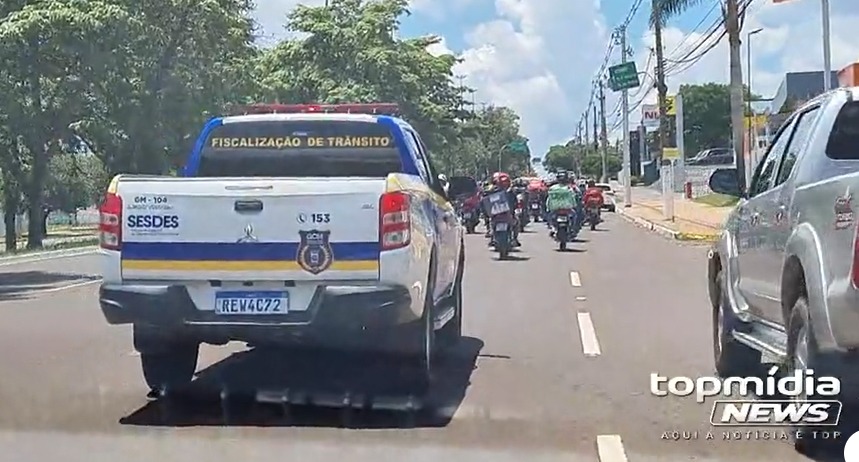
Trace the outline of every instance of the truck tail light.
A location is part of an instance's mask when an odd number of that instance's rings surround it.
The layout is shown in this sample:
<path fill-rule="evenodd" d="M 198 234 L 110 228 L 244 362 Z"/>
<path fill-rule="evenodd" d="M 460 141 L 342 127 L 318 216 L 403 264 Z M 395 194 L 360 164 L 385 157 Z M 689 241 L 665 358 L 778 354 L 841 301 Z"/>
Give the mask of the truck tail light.
<path fill-rule="evenodd" d="M 410 242 L 410 230 L 411 226 L 410 211 L 410 199 L 407 194 L 400 192 L 390 192 L 382 195 L 380 199 L 380 240 L 381 250 L 391 250 L 401 248 L 407 246 Z"/>
<path fill-rule="evenodd" d="M 122 245 L 122 215 L 123 203 L 121 197 L 114 193 L 108 192 L 99 210 L 100 217 L 99 228 L 100 247 L 109 250 L 120 250 Z"/>

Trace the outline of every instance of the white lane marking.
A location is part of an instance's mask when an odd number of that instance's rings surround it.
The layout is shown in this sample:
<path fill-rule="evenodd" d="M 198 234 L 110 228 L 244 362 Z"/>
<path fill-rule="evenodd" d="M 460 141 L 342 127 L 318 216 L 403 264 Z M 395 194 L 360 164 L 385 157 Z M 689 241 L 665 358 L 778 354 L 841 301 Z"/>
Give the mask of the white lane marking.
<path fill-rule="evenodd" d="M 591 317 L 590 313 L 586 312 L 578 312 L 577 317 L 578 325 L 584 356 L 599 356 L 601 353 L 600 345 L 596 333 Z"/>
<path fill-rule="evenodd" d="M 97 253 L 97 247 L 86 247 L 81 249 L 52 251 L 43 252 L 30 256 L 0 257 L 0 267 L 39 262 L 50 260 L 88 255 Z"/>
<path fill-rule="evenodd" d="M 101 278 L 98 279 L 85 281 L 62 286 L 33 291 L 30 293 L 37 295 L 52 293 L 67 290 L 74 289 L 99 283 L 103 282 Z"/>
<path fill-rule="evenodd" d="M 578 272 L 576 271 L 571 271 L 570 274 L 570 281 L 572 286 L 575 287 L 581 287 L 582 285 L 580 276 Z"/>
<path fill-rule="evenodd" d="M 599 435 L 597 438 L 597 449 L 600 462 L 628 462 L 628 459 L 624 449 L 621 437 L 618 435 Z"/>
<path fill-rule="evenodd" d="M 577 296 L 576 299 L 576 301 L 586 301 L 587 299 L 587 297 L 585 296 Z"/>

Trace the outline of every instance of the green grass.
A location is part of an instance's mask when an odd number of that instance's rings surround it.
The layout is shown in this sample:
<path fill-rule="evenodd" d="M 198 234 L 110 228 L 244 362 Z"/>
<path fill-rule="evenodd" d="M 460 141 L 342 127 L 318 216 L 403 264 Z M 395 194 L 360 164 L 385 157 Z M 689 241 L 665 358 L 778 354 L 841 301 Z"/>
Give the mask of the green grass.
<path fill-rule="evenodd" d="M 736 205 L 740 198 L 722 194 L 714 193 L 695 198 L 693 201 L 699 203 L 716 207 L 730 207 Z"/>
<path fill-rule="evenodd" d="M 25 249 L 26 240 L 20 239 L 18 251 L 8 252 L 0 246 L 0 259 L 11 256 L 17 256 L 47 251 L 64 250 L 98 245 L 98 236 L 80 237 L 69 239 L 61 239 L 45 243 L 44 247 L 40 249 Z"/>

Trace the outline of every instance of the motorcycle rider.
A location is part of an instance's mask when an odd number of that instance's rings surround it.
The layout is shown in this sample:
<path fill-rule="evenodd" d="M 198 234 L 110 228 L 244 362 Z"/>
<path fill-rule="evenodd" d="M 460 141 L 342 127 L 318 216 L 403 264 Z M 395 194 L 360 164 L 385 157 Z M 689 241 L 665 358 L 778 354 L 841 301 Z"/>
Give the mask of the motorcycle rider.
<path fill-rule="evenodd" d="M 599 211 L 604 204 L 604 198 L 602 189 L 596 186 L 595 182 L 592 178 L 587 181 L 587 186 L 584 195 L 584 202 L 586 206 L 595 205 Z"/>
<path fill-rule="evenodd" d="M 578 202 L 577 194 L 573 189 L 575 185 L 571 185 L 571 179 L 569 173 L 564 171 L 556 173 L 555 184 L 550 187 L 547 194 L 546 207 L 549 217 L 550 235 L 554 236 L 555 231 L 554 226 L 554 219 L 557 211 L 563 209 L 573 210 L 577 208 Z"/>
<path fill-rule="evenodd" d="M 511 188 L 511 180 L 508 174 L 503 172 L 495 172 L 492 177 L 492 187 L 484 194 L 487 195 L 502 191 L 506 194 L 511 214 L 515 211 L 518 201 L 516 195 Z M 522 246 L 518 240 L 518 234 L 516 231 L 517 227 L 514 222 L 513 227 L 513 246 L 516 247 Z M 487 225 L 486 237 L 493 238 L 492 227 Z M 484 210 L 487 217 L 489 217 L 489 211 L 485 207 L 486 203 L 484 201 Z M 490 238 L 489 246 L 494 246 L 495 242 Z"/>

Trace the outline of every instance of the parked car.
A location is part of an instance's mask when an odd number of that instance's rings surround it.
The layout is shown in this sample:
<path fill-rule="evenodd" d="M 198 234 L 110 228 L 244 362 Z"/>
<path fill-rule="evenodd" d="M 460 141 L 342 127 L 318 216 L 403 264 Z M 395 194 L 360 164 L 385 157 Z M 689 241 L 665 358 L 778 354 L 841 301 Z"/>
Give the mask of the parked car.
<path fill-rule="evenodd" d="M 834 377 L 840 380 L 840 394 L 834 397 L 815 395 L 810 398 L 842 400 L 844 406 L 859 404 L 859 237 L 853 194 L 859 189 L 859 88 L 841 88 L 817 97 L 792 114 L 776 134 L 766 154 L 754 171 L 749 190 L 744 192 L 733 169 L 719 169 L 710 177 L 710 186 L 715 192 L 738 196 L 742 199 L 728 218 L 722 235 L 709 253 L 708 275 L 715 366 L 722 377 L 747 377 L 761 375 L 762 352 L 786 372 L 814 370 L 815 378 Z M 795 448 L 806 453 L 816 452 L 825 441 L 813 438 L 811 431 L 832 426 L 801 424 L 796 426 L 805 436 L 794 440 Z"/>
<path fill-rule="evenodd" d="M 606 183 L 596 183 L 595 186 L 602 189 L 605 200 L 602 208 L 610 212 L 616 212 L 616 197 L 615 192 L 612 188 L 610 184 Z"/>
<path fill-rule="evenodd" d="M 732 149 L 728 148 L 713 148 L 709 149 L 706 149 L 687 161 L 687 165 L 694 166 L 730 165 L 735 163 L 735 157 Z"/>

